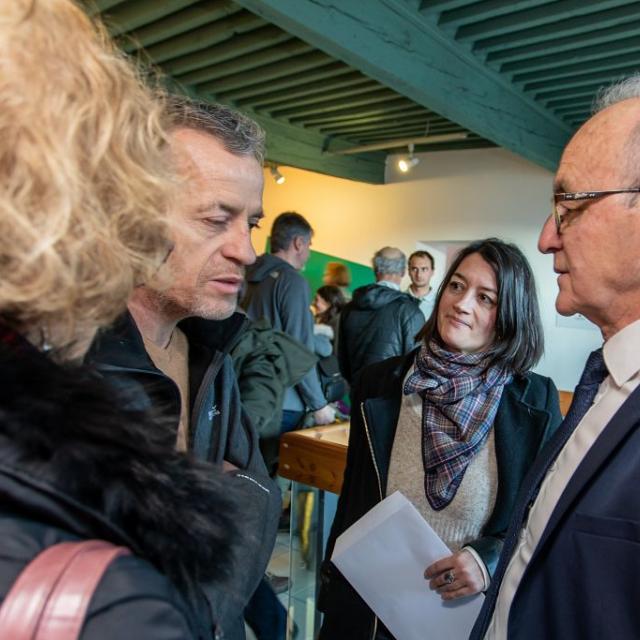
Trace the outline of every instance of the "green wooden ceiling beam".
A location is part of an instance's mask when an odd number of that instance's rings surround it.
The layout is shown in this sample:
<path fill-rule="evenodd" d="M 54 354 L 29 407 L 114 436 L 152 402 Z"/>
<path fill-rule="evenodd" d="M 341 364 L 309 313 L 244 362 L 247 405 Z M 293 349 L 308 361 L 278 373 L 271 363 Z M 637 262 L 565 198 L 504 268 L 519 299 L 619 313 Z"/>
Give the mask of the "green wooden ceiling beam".
<path fill-rule="evenodd" d="M 444 129 L 452 128 L 458 132 L 462 131 L 458 125 L 448 122 L 436 125 L 432 124 L 428 127 L 426 121 L 420 122 L 400 122 L 385 124 L 374 127 L 370 127 L 366 129 L 334 132 L 333 136 L 342 136 L 351 138 L 355 136 L 369 137 L 386 135 L 392 132 L 413 130 L 419 131 L 422 136 L 445 132 Z"/>
<path fill-rule="evenodd" d="M 385 154 L 381 152 L 375 152 L 353 156 L 338 156 L 322 152 L 327 137 L 315 132 L 302 129 L 256 113 L 249 109 L 241 110 L 261 125 L 266 134 L 266 160 L 281 165 L 292 166 L 333 176 L 375 184 L 384 184 Z M 204 100 L 210 100 L 209 96 L 199 93 L 193 89 L 174 82 L 170 84 L 170 89 L 177 93 L 183 93 L 193 98 Z M 352 146 L 348 141 L 334 139 L 333 144 L 340 149 Z"/>
<path fill-rule="evenodd" d="M 249 12 L 243 11 L 209 23 L 201 27 L 182 34 L 146 48 L 146 54 L 158 64 L 168 60 L 192 53 L 225 41 L 234 33 L 239 34 L 247 32 L 265 25 L 264 21 L 257 16 Z"/>
<path fill-rule="evenodd" d="M 388 132 L 377 134 L 369 134 L 365 136 L 357 136 L 358 141 L 364 144 L 382 142 L 389 140 L 396 140 L 400 138 L 421 137 L 425 137 L 425 132 L 424 128 L 413 128 L 415 129 L 401 130 L 394 132 Z M 430 130 L 427 135 L 439 135 L 453 133 L 462 133 L 459 128 L 454 125 L 440 129 Z M 350 135 L 350 139 L 356 137 Z"/>
<path fill-rule="evenodd" d="M 258 110 L 275 107 L 282 105 L 300 106 L 306 104 L 311 104 L 321 97 L 340 97 L 350 93 L 354 95 L 367 91 L 379 85 L 356 71 L 332 79 L 305 83 L 301 85 L 248 98 L 237 101 L 238 106 L 244 104 Z"/>
<path fill-rule="evenodd" d="M 154 0 L 136 0 L 136 2 L 125 2 L 107 10 L 103 9 L 101 13 L 102 20 L 108 25 L 110 34 L 114 37 L 153 21 L 158 20 L 196 3 L 198 0 L 165 0 L 161 3 Z"/>
<path fill-rule="evenodd" d="M 432 117 L 421 114 L 416 116 L 400 118 L 396 117 L 390 118 L 386 120 L 356 125 L 331 125 L 324 127 L 320 127 L 319 131 L 328 135 L 355 134 L 372 132 L 382 128 L 405 126 L 420 126 L 425 130 L 428 123 L 430 127 L 441 124 L 441 122 L 448 123 L 449 121 L 445 120 L 437 121 Z"/>
<path fill-rule="evenodd" d="M 540 5 L 540 0 L 516 0 L 506 3 L 502 0 L 488 0 L 484 1 L 468 3 L 460 7 L 444 10 L 441 14 L 438 21 L 438 25 L 442 27 L 459 27 L 471 22 L 487 21 L 504 15 L 533 8 Z"/>
<path fill-rule="evenodd" d="M 215 69 L 210 69 L 214 75 L 215 80 L 204 82 L 198 85 L 198 90 L 207 93 L 217 93 L 239 88 L 248 83 L 273 80 L 299 72 L 313 69 L 329 62 L 330 58 L 323 53 L 318 51 L 311 52 L 271 64 L 260 66 L 255 66 L 250 70 L 220 78 Z M 188 81 L 181 79 L 187 85 Z"/>
<path fill-rule="evenodd" d="M 587 72 L 606 71 L 615 77 L 618 69 L 628 67 L 637 67 L 640 57 L 638 50 L 623 55 L 601 56 L 595 60 L 589 60 L 572 63 L 556 64 L 552 68 L 540 70 L 519 73 L 512 76 L 512 82 L 520 83 L 537 80 L 541 80 L 545 81 L 560 78 L 565 78 L 570 77 Z"/>
<path fill-rule="evenodd" d="M 457 47 L 423 16 L 416 20 L 416 11 L 401 0 L 369 0 L 365 11 L 360 0 L 238 0 L 239 4 L 372 77 L 410 99 L 431 109 L 488 139 L 550 169 L 556 166 L 562 148 L 571 133 L 569 128 L 483 66 L 476 58 Z"/>
<path fill-rule="evenodd" d="M 233 34 L 225 41 L 221 43 L 196 52 L 165 61 L 163 65 L 164 72 L 174 75 L 184 74 L 233 59 L 245 55 L 259 53 L 261 62 L 263 50 L 267 50 L 267 56 L 270 47 L 293 40 L 291 36 L 274 26 L 267 25 L 244 34 L 238 35 Z"/>
<path fill-rule="evenodd" d="M 469 0 L 420 0 L 418 10 L 424 14 L 436 13 L 438 14 L 444 11 L 454 9 L 469 4 Z"/>
<path fill-rule="evenodd" d="M 301 130 L 300 128 L 272 119 L 264 118 L 257 114 L 251 114 L 267 132 L 267 159 L 273 162 L 301 168 L 325 174 L 371 183 L 380 184 L 384 182 L 384 167 L 385 153 L 376 152 L 351 156 L 341 156 L 323 153 L 322 150 L 326 137 L 311 131 Z M 347 148 L 351 143 L 341 141 L 337 148 Z"/>
<path fill-rule="evenodd" d="M 569 115 L 574 115 L 588 113 L 591 111 L 591 102 L 587 103 L 580 103 L 569 106 L 561 107 L 554 110 L 559 116 L 565 118 Z"/>
<path fill-rule="evenodd" d="M 460 28 L 456 33 L 456 40 L 461 41 L 474 40 L 479 37 L 490 38 L 517 33 L 525 23 L 528 30 L 562 22 L 573 23 L 577 20 L 588 18 L 593 22 L 593 15 L 603 13 L 607 10 L 618 11 L 620 6 L 626 0 L 600 0 L 596 3 L 589 3 L 584 0 L 562 0 L 562 2 L 556 2 L 552 12 L 546 3 L 527 10 L 513 12 L 507 15 L 478 22 Z"/>
<path fill-rule="evenodd" d="M 246 53 L 222 62 L 213 62 L 196 70 L 185 73 L 175 72 L 170 73 L 184 84 L 200 84 L 218 78 L 222 78 L 252 71 L 257 68 L 261 68 L 287 61 L 298 55 L 312 52 L 313 48 L 295 37 L 290 40 L 262 49 L 258 55 L 254 52 Z M 230 44 L 233 48 L 233 37 Z M 167 68 L 172 68 L 170 63 Z"/>
<path fill-rule="evenodd" d="M 418 118 L 415 116 L 404 118 L 394 118 L 376 123 L 347 127 L 320 128 L 320 131 L 329 135 L 344 135 L 348 132 L 351 135 L 367 135 L 392 129 L 403 128 L 420 128 L 425 135 L 437 130 L 439 132 L 442 127 L 453 127 L 458 131 L 463 131 L 461 127 L 447 120 L 435 121 L 427 117 Z"/>
<path fill-rule="evenodd" d="M 579 118 L 581 119 L 585 119 L 591 114 L 591 110 L 588 108 L 575 108 L 574 110 L 568 111 L 562 115 L 563 119 L 567 119 L 574 120 Z"/>
<path fill-rule="evenodd" d="M 144 25 L 129 34 L 132 38 L 128 38 L 120 44 L 125 51 L 130 52 L 140 47 L 149 47 L 161 41 L 172 38 L 243 10 L 231 0 L 201 0 L 195 4 L 164 18 Z"/>
<path fill-rule="evenodd" d="M 570 63 L 573 59 L 583 62 L 600 60 L 603 56 L 611 57 L 623 53 L 640 50 L 640 32 L 632 37 L 613 42 L 609 41 L 599 45 L 592 44 L 542 56 L 528 58 L 502 64 L 500 68 L 500 73 L 515 73 L 533 71 L 552 68 Z"/>
<path fill-rule="evenodd" d="M 364 145 L 372 143 L 384 142 L 386 140 L 394 140 L 422 136 L 424 135 L 424 128 L 416 127 L 414 126 L 410 128 L 390 129 L 382 132 L 363 135 L 356 135 L 342 136 L 346 139 L 352 140 L 359 145 Z"/>
<path fill-rule="evenodd" d="M 340 112 L 346 108 L 371 105 L 391 101 L 397 98 L 397 94 L 389 89 L 382 87 L 378 87 L 377 89 L 358 95 L 347 96 L 339 100 L 332 98 L 325 100 L 317 100 L 314 104 L 297 107 L 289 107 L 272 110 L 269 110 L 270 116 L 278 118 L 282 117 L 293 119 L 293 118 L 300 119 L 310 116 Z"/>
<path fill-rule="evenodd" d="M 595 24 L 592 31 L 581 31 L 574 35 L 560 38 L 552 37 L 536 43 L 519 46 L 518 43 L 510 47 L 505 46 L 489 52 L 486 57 L 486 62 L 491 64 L 503 62 L 535 60 L 546 55 L 566 52 L 570 55 L 573 50 L 585 47 L 597 46 L 610 44 L 614 45 L 617 41 L 636 36 L 640 28 L 640 20 L 631 20 L 615 26 L 599 30 Z"/>
<path fill-rule="evenodd" d="M 636 72 L 638 68 L 638 62 L 623 66 L 617 67 L 613 75 L 610 69 L 592 72 L 576 73 L 570 75 L 546 79 L 542 81 L 531 82 L 524 84 L 523 91 L 534 91 L 547 88 L 551 89 L 555 87 L 568 87 L 587 86 L 595 82 L 602 84 L 608 84 L 618 76 L 622 76 Z"/>
<path fill-rule="evenodd" d="M 574 96 L 582 96 L 589 92 L 593 96 L 602 85 L 602 82 L 596 82 L 581 86 L 567 86 L 560 88 L 556 88 L 539 91 L 535 94 L 535 98 L 543 103 L 547 100 L 559 98 L 563 97 L 566 98 Z"/>
<path fill-rule="evenodd" d="M 581 94 L 578 94 L 568 98 L 559 98 L 548 100 L 545 103 L 546 107 L 554 110 L 559 107 L 576 104 L 591 104 L 593 97 L 593 92 L 587 91 Z"/>
<path fill-rule="evenodd" d="M 424 108 L 413 104 L 401 96 L 387 102 L 370 108 L 366 106 L 348 108 L 328 114 L 314 117 L 290 118 L 291 123 L 299 122 L 305 126 L 315 126 L 329 122 L 336 122 L 348 120 L 352 118 L 367 117 L 384 117 L 398 111 L 405 113 L 420 113 Z"/>
<path fill-rule="evenodd" d="M 493 36 L 486 36 L 486 34 L 479 34 L 479 39 L 473 43 L 473 52 L 486 51 L 517 45 L 522 46 L 529 44 L 539 43 L 552 39 L 562 39 L 592 31 L 598 31 L 605 28 L 620 25 L 631 20 L 637 20 L 638 7 L 633 4 L 589 15 L 577 15 L 540 26 L 528 27 Z M 583 1 L 583 4 L 591 8 L 600 6 L 600 2 L 589 5 Z"/>
<path fill-rule="evenodd" d="M 495 144 L 482 138 L 468 140 L 454 141 L 446 143 L 439 143 L 426 146 L 427 145 L 417 145 L 414 150 L 415 153 L 426 152 L 434 152 L 458 150 L 479 149 L 495 147 Z"/>
<path fill-rule="evenodd" d="M 336 119 L 332 118 L 328 118 L 323 122 L 315 124 L 316 127 L 347 125 L 354 125 L 381 122 L 395 121 L 396 118 L 422 117 L 429 118 L 430 112 L 420 107 L 413 106 L 395 112 L 383 113 L 378 113 L 368 116 L 353 116 L 341 117 Z"/>
<path fill-rule="evenodd" d="M 344 77 L 353 72 L 350 68 L 340 63 L 327 58 L 327 61 L 312 69 L 305 69 L 296 73 L 290 73 L 277 78 L 272 78 L 261 82 L 255 81 L 250 84 L 241 85 L 235 88 L 223 91 L 215 91 L 220 100 L 233 101 L 240 106 L 244 102 L 249 103 L 247 106 L 264 95 L 268 95 L 271 91 L 294 91 L 305 83 L 325 81 L 327 82 Z"/>

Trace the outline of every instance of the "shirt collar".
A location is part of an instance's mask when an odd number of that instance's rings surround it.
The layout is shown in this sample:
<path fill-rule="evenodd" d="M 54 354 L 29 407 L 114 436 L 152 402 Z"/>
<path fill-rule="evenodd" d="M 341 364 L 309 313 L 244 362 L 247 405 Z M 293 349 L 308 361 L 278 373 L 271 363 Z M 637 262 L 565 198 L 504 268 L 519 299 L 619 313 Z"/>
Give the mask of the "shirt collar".
<path fill-rule="evenodd" d="M 423 296 L 418 296 L 412 291 L 411 286 L 408 286 L 405 292 L 409 294 L 418 300 L 423 301 L 430 300 L 431 298 L 435 298 L 435 293 L 432 287 L 430 287 L 427 293 Z"/>
<path fill-rule="evenodd" d="M 640 319 L 623 328 L 604 343 L 603 350 L 603 354 L 606 365 L 610 375 L 618 387 L 622 386 L 626 382 L 640 371 L 640 360 L 637 355 L 640 344 Z"/>

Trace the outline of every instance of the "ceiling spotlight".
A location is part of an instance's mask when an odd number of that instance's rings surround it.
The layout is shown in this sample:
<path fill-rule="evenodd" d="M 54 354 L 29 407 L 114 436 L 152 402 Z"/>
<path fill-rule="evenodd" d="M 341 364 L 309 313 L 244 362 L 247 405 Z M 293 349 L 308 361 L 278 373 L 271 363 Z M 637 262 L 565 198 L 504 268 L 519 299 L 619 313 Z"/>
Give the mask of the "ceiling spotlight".
<path fill-rule="evenodd" d="M 408 172 L 415 166 L 420 162 L 420 159 L 414 156 L 414 144 L 408 144 L 409 156 L 406 158 L 401 158 L 398 162 L 398 168 L 401 172 L 406 173 Z"/>
<path fill-rule="evenodd" d="M 277 165 L 274 164 L 270 166 L 270 171 L 277 185 L 283 184 L 285 181 L 285 177 L 278 169 Z"/>

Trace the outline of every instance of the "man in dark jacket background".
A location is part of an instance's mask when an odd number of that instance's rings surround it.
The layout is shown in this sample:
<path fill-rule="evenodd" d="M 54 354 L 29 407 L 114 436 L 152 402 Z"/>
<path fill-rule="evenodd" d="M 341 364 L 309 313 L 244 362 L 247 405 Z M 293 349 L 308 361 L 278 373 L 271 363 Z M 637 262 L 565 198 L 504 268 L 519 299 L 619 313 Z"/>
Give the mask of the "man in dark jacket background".
<path fill-rule="evenodd" d="M 358 371 L 367 365 L 395 356 L 402 355 L 412 350 L 416 345 L 415 337 L 425 321 L 417 300 L 400 290 L 400 284 L 406 269 L 406 258 L 403 252 L 393 247 L 384 247 L 375 253 L 372 261 L 376 279 L 376 283 L 358 288 L 354 292 L 352 300 L 343 309 L 340 321 L 338 347 L 338 358 L 342 375 L 351 384 Z"/>
<path fill-rule="evenodd" d="M 262 210 L 264 133 L 254 122 L 225 106 L 201 104 L 178 98 L 169 106 L 173 125 L 170 150 L 182 179 L 179 196 L 171 213 L 174 246 L 156 282 L 138 286 L 129 302 L 129 311 L 112 330 L 99 336 L 88 357 L 121 392 L 131 409 L 151 408 L 166 417 L 175 428 L 175 439 L 166 445 L 191 452 L 198 458 L 221 466 L 235 482 L 240 495 L 238 533 L 245 551 L 240 562 L 233 566 L 224 585 L 202 585 L 214 615 L 228 640 L 244 640 L 243 610 L 263 575 L 273 547 L 281 505 L 279 491 L 267 474 L 258 446 L 258 437 L 242 408 L 235 374 L 228 350 L 245 321 L 243 315 L 234 313 L 246 266 L 255 261 L 250 232 L 263 216 Z"/>
<path fill-rule="evenodd" d="M 307 220 L 296 212 L 284 212 L 275 219 L 271 229 L 270 252 L 259 257 L 253 266 L 247 269 L 247 289 L 241 305 L 252 320 L 266 319 L 274 329 L 287 333 L 310 350 L 314 352 L 313 329 L 313 318 L 309 307 L 311 299 L 308 282 L 298 273 L 308 261 L 313 230 Z M 307 410 L 313 412 L 314 422 L 319 425 L 332 423 L 335 418 L 335 411 L 327 402 L 322 391 L 317 370 L 314 366 L 299 383 L 285 392 L 283 411 L 282 433 L 297 428 Z"/>

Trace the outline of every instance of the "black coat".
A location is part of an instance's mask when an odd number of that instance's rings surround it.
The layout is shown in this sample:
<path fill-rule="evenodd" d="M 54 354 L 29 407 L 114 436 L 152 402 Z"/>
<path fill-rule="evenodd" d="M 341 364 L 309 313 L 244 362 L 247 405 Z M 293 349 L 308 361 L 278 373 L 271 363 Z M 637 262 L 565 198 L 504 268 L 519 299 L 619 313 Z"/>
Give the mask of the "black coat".
<path fill-rule="evenodd" d="M 199 585 L 206 585 L 209 591 L 224 590 L 227 579 L 244 552 L 242 537 L 237 530 L 238 504 L 242 497 L 233 480 L 210 465 L 196 462 L 166 443 L 173 428 L 139 412 L 121 410 L 112 389 L 86 367 L 59 366 L 18 337 L 0 329 L 0 577 L 0 601 L 4 598 L 20 571 L 42 550 L 61 541 L 98 538 L 129 547 L 136 555 L 117 559 L 107 570 L 91 602 L 80 640 L 111 640 L 119 638 L 178 640 L 212 639 L 214 633 L 212 620 L 217 618 Z"/>
<path fill-rule="evenodd" d="M 410 352 L 416 345 L 416 335 L 424 325 L 424 316 L 420 310 L 418 301 L 408 294 L 383 285 L 372 284 L 355 289 L 352 300 L 341 311 L 338 334 L 338 355 L 340 370 L 344 378 L 351 384 L 360 370 L 368 365 Z"/>
<path fill-rule="evenodd" d="M 228 578 L 225 590 L 206 593 L 219 613 L 228 640 L 243 640 L 245 636 L 242 612 L 263 575 L 273 549 L 281 507 L 280 491 L 268 475 L 258 444 L 258 436 L 242 407 L 233 364 L 227 352 L 248 320 L 241 314 L 237 313 L 224 321 L 213 321 L 191 318 L 180 323 L 179 327 L 186 335 L 189 346 L 190 415 L 188 445 L 198 458 L 217 464 L 227 461 L 235 465 L 241 471 L 230 474 L 242 495 L 238 528 L 247 545 L 242 564 Z M 141 410 L 152 409 L 164 416 L 171 426 L 168 443 L 174 446 L 180 417 L 180 395 L 177 385 L 154 365 L 147 353 L 141 336 L 131 316 L 127 312 L 112 329 L 99 335 L 87 357 L 121 394 L 128 406 Z"/>
<path fill-rule="evenodd" d="M 371 366 L 362 371 L 353 390 L 351 426 L 347 462 L 342 490 L 327 547 L 326 559 L 330 558 L 337 537 L 385 497 L 390 457 L 401 405 L 402 383 L 418 352 L 413 352 L 407 356 L 394 358 Z M 523 377 L 516 377 L 505 387 L 494 423 L 495 444 L 499 483 L 494 509 L 479 538 L 469 543 L 479 554 L 491 575 L 496 566 L 521 482 L 543 444 L 547 441 L 561 422 L 557 389 L 549 378 L 530 373 Z M 373 613 L 330 561 L 325 560 L 322 567 L 319 609 L 325 613 L 320 640 L 370 640 L 376 622 Z"/>

